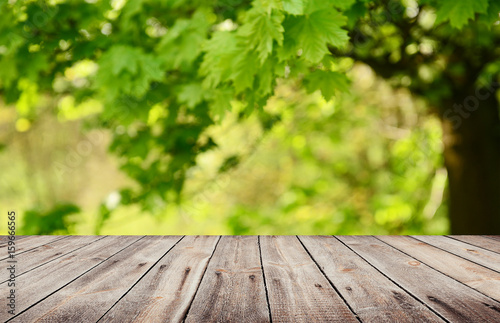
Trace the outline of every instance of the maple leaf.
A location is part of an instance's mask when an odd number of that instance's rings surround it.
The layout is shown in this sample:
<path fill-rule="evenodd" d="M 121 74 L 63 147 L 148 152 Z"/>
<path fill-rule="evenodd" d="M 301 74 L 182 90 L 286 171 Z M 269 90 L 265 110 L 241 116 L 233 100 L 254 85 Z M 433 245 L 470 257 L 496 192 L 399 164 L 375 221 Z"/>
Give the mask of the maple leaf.
<path fill-rule="evenodd" d="M 345 75 L 338 72 L 318 70 L 316 70 L 305 77 L 304 81 L 307 91 L 311 93 L 319 89 L 324 97 L 327 101 L 331 99 L 334 95 L 335 91 L 344 92 L 349 92 L 349 81 Z"/>
<path fill-rule="evenodd" d="M 255 48 L 259 54 L 258 56 L 261 64 L 265 61 L 273 49 L 273 43 L 275 39 L 279 46 L 282 46 L 283 42 L 283 35 L 284 29 L 281 23 L 283 22 L 284 16 L 280 11 L 274 10 L 269 14 L 257 8 L 254 8 L 249 12 L 248 21 L 239 31 L 237 34 L 248 39 L 248 43 L 251 48 Z"/>
<path fill-rule="evenodd" d="M 488 6 L 488 0 L 470 0 L 466 1 L 448 0 L 441 0 L 436 15 L 436 23 L 440 23 L 449 20 L 451 26 L 459 29 L 463 27 L 470 19 L 474 19 L 476 13 L 486 13 Z"/>
<path fill-rule="evenodd" d="M 289 29 L 288 37 L 297 40 L 298 46 L 303 52 L 304 58 L 312 63 L 318 63 L 328 51 L 328 44 L 337 47 L 344 47 L 349 38 L 347 34 L 347 30 L 340 28 L 346 24 L 347 20 L 344 16 L 334 9 L 314 11 L 311 15 L 292 17 L 288 20 L 286 25 Z"/>

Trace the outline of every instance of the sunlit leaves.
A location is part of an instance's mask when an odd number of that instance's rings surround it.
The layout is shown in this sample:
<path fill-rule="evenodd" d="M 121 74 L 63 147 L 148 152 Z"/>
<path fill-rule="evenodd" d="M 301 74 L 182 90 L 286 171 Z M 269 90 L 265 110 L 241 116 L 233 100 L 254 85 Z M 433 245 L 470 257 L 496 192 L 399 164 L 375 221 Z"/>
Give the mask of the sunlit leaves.
<path fill-rule="evenodd" d="M 210 109 L 214 117 L 218 117 L 219 120 L 223 117 L 225 112 L 231 109 L 231 101 L 235 93 L 229 88 L 222 88 L 216 90 L 212 92 L 212 98 L 211 102 Z"/>
<path fill-rule="evenodd" d="M 139 66 L 139 60 L 142 53 L 142 49 L 123 45 L 115 45 L 108 50 L 101 58 L 99 64 L 102 70 L 106 69 L 110 71 L 114 76 L 118 76 L 122 70 L 130 72 L 132 74 L 136 74 Z"/>
<path fill-rule="evenodd" d="M 308 75 L 304 80 L 306 88 L 309 92 L 313 92 L 318 89 L 320 90 L 323 96 L 327 101 L 331 99 L 334 95 L 336 91 L 341 92 L 349 92 L 349 83 L 348 79 L 345 74 L 330 71 L 316 70 Z"/>
<path fill-rule="evenodd" d="M 304 1 L 302 0 L 283 0 L 283 7 L 284 11 L 290 14 L 295 15 L 299 15 L 303 14 L 304 10 Z"/>
<path fill-rule="evenodd" d="M 38 85 L 30 81 L 29 79 L 23 78 L 18 83 L 18 88 L 21 94 L 16 104 L 16 108 L 20 116 L 28 117 L 32 117 L 34 113 L 34 110 L 39 100 Z"/>
<path fill-rule="evenodd" d="M 37 97 L 46 91 L 76 99 L 62 111 L 75 118 L 82 118 L 100 110 L 99 119 L 114 132 L 114 152 L 126 161 L 124 169 L 141 184 L 142 190 L 134 197 L 142 197 L 146 205 L 153 205 L 158 198 L 164 198 L 169 189 L 180 190 L 187 169 L 194 165 L 198 153 L 213 146 L 200 144 L 199 139 L 208 126 L 223 119 L 226 112 L 239 103 L 245 115 L 260 110 L 275 93 L 275 87 L 280 78 L 303 84 L 308 92 L 320 91 L 327 101 L 350 88 L 345 72 L 348 68 L 337 68 L 324 63 L 332 51 L 344 49 L 349 42 L 348 31 L 362 33 L 370 37 L 377 31 L 382 37 L 372 40 L 367 56 L 383 59 L 385 54 L 403 54 L 404 47 L 408 48 L 399 26 L 405 26 L 408 15 L 390 12 L 389 22 L 379 20 L 390 8 L 379 2 L 344 0 L 231 0 L 211 2 L 203 1 L 171 0 L 165 1 L 131 0 L 127 1 L 57 1 L 48 8 L 58 16 L 46 16 L 42 24 L 37 19 L 45 10 L 36 2 L 10 1 L 1 3 L 2 18 L 0 22 L 0 91 L 7 101 L 18 103 L 18 114 L 27 121 L 36 112 Z M 432 1 L 419 2 L 422 12 L 437 12 L 438 22 L 448 22 L 451 27 L 462 28 L 478 14 L 490 23 L 499 18 L 497 1 L 480 0 L 462 1 L 452 0 Z M 83 59 L 99 67 L 97 72 L 80 77 L 80 83 L 68 79 L 64 72 Z M 412 45 L 427 58 L 433 53 L 424 54 L 427 36 L 417 35 L 422 41 Z M 464 73 L 454 73 L 452 64 L 444 66 L 454 79 Z M 353 39 L 354 51 L 361 49 L 359 39 Z M 94 102 L 85 110 L 80 102 Z M 446 38 L 450 28 L 444 29 L 442 37 Z M 432 34 L 431 23 L 425 32 Z M 62 80 L 64 86 L 54 86 Z M 432 46 L 436 53 L 440 46 Z M 484 37 L 488 43 L 492 38 Z"/>
<path fill-rule="evenodd" d="M 346 24 L 347 19 L 334 9 L 326 9 L 316 11 L 306 16 L 290 17 L 286 22 L 285 28 L 287 32 L 285 36 L 296 41 L 296 49 L 301 50 L 305 59 L 312 63 L 318 63 L 328 52 L 328 44 L 338 48 L 346 45 L 349 38 L 346 30 L 341 28 Z"/>
<path fill-rule="evenodd" d="M 254 52 L 241 52 L 243 53 L 238 53 L 234 60 L 230 69 L 231 71 L 229 79 L 233 81 L 234 86 L 237 93 L 239 93 L 248 88 L 252 88 L 255 73 L 257 72 L 259 67 L 257 63 L 257 57 Z"/>
<path fill-rule="evenodd" d="M 357 0 L 332 0 L 333 6 L 340 9 L 345 10 L 349 9 L 356 1 Z"/>
<path fill-rule="evenodd" d="M 227 78 L 231 72 L 228 65 L 232 61 L 234 54 L 238 49 L 238 42 L 235 34 L 227 31 L 215 32 L 210 40 L 206 42 L 204 47 L 205 55 L 199 71 L 204 77 L 203 84 L 207 87 L 216 87 L 222 80 Z"/>
<path fill-rule="evenodd" d="M 488 0 L 471 0 L 467 1 L 445 0 L 440 0 L 438 7 L 436 23 L 440 23 L 449 20 L 451 26 L 457 28 L 462 28 L 470 19 L 474 19 L 476 13 L 486 13 L 488 6 Z"/>
<path fill-rule="evenodd" d="M 210 25 L 207 18 L 210 14 L 207 10 L 199 9 L 193 15 L 190 19 L 181 18 L 176 20 L 174 24 L 163 37 L 158 47 L 158 54 L 167 65 L 167 69 L 177 69 L 184 65 L 190 66 L 197 57 L 201 54 L 203 42 L 206 40 Z"/>
<path fill-rule="evenodd" d="M 102 55 L 98 63 L 100 67 L 96 76 L 95 84 L 98 89 L 104 92 L 107 98 L 115 99 L 121 94 L 128 94 L 140 97 L 144 95 L 149 89 L 150 82 L 155 81 L 161 81 L 164 74 L 160 60 L 152 54 L 145 54 L 142 49 L 132 47 L 125 45 L 115 45 Z"/>
<path fill-rule="evenodd" d="M 203 94 L 204 90 L 200 83 L 188 83 L 190 84 L 183 85 L 178 92 L 177 97 L 179 102 L 184 103 L 190 108 L 193 108 L 203 100 Z"/>
<path fill-rule="evenodd" d="M 25 234 L 34 235 L 61 234 L 66 234 L 70 233 L 75 222 L 70 216 L 70 215 L 81 212 L 78 206 L 71 204 L 59 204 L 48 210 L 41 210 L 38 208 L 27 210 L 24 215 L 24 219 L 22 229 Z"/>
<path fill-rule="evenodd" d="M 238 34 L 246 39 L 250 48 L 254 49 L 260 54 L 258 55 L 261 65 L 271 53 L 273 49 L 273 43 L 275 40 L 280 47 L 283 42 L 283 34 L 284 30 L 281 24 L 284 18 L 283 13 L 273 10 L 269 13 L 266 12 L 257 8 L 254 8 L 248 12 L 248 20 L 247 24 L 243 25 Z"/>

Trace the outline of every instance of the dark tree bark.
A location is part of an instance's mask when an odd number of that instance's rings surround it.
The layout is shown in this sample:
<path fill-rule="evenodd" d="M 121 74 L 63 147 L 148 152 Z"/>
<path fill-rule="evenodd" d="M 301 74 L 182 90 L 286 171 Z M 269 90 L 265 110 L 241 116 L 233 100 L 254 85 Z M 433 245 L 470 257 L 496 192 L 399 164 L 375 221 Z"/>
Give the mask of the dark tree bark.
<path fill-rule="evenodd" d="M 495 95 L 496 86 L 490 86 L 477 90 L 469 86 L 467 90 L 455 91 L 453 98 L 443 102 L 447 109 L 443 109 L 441 116 L 443 128 L 444 158 L 448 173 L 449 193 L 449 212 L 452 234 L 500 234 L 500 132 L 499 103 Z"/>

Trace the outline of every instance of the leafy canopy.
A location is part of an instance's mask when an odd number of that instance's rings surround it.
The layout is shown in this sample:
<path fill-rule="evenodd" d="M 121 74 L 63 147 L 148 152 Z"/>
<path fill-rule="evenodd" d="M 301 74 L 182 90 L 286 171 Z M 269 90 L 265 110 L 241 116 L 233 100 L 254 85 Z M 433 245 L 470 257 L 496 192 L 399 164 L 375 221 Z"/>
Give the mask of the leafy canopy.
<path fill-rule="evenodd" d="M 138 187 L 121 190 L 122 204 L 140 202 L 148 211 L 181 192 L 185 178 L 200 153 L 215 148 L 216 144 L 205 131 L 211 125 L 221 121 L 236 102 L 245 106 L 244 115 L 255 113 L 261 118 L 265 129 L 269 118 L 262 108 L 272 95 L 278 82 L 288 82 L 305 86 L 308 92 L 320 91 L 327 101 L 337 93 L 349 91 L 349 81 L 345 73 L 352 65 L 353 59 L 368 62 L 377 72 L 377 58 L 388 60 L 396 66 L 404 67 L 399 84 L 409 83 L 403 78 L 408 75 L 412 80 L 410 88 L 418 93 L 427 93 L 430 98 L 446 96 L 446 89 L 432 88 L 432 82 L 445 78 L 445 72 L 436 51 L 442 49 L 447 56 L 446 47 L 439 48 L 438 42 L 460 42 L 460 30 L 471 36 L 478 48 L 490 49 L 491 39 L 497 38 L 499 3 L 495 0 L 425 0 L 418 3 L 413 1 L 323 0 L 193 0 L 142 0 L 84 1 L 62 0 L 40 1 L 14 1 L 0 0 L 0 93 L 7 103 L 16 105 L 20 119 L 34 121 L 37 117 L 37 94 L 44 93 L 100 113 L 88 120 L 90 126 L 109 128 L 114 135 L 110 150 L 123 157 L 122 169 L 139 183 Z M 416 68 L 416 61 L 441 73 L 437 75 Z M 460 70 L 460 64 L 456 64 L 446 73 Z M 415 55 L 415 48 L 432 48 Z"/>

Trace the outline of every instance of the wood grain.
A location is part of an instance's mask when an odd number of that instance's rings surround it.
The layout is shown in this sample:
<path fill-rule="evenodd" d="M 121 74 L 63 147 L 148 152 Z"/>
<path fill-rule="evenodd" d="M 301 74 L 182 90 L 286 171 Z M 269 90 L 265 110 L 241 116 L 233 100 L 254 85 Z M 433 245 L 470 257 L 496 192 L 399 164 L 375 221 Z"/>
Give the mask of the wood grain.
<path fill-rule="evenodd" d="M 442 274 L 424 264 L 379 240 L 374 237 L 366 236 L 336 236 L 358 254 L 401 287 L 412 294 L 443 317 L 452 322 L 495 322 L 500 321 L 500 303 L 449 277 Z"/>
<path fill-rule="evenodd" d="M 141 238 L 136 236 L 109 236 L 56 260 L 36 268 L 22 276 L 16 282 L 16 293 L 23 296 L 16 299 L 16 313 L 19 314 L 30 306 L 38 302 L 67 284 L 90 269 Z M 4 320 L 12 317 L 7 311 L 7 306 L 0 306 L 0 320 Z M 8 295 L 10 289 L 5 282 L 0 285 L 0 295 Z"/>
<path fill-rule="evenodd" d="M 190 323 L 205 322 L 269 322 L 269 313 L 260 259 L 258 236 L 223 236 L 220 241 L 207 269 L 195 298 L 185 321 Z"/>
<path fill-rule="evenodd" d="M 453 236 L 447 236 L 451 239 L 455 239 L 476 246 L 498 253 L 500 253 L 500 241 L 495 241 L 497 240 L 486 238 L 488 237 L 469 235 L 455 235 Z"/>
<path fill-rule="evenodd" d="M 467 243 L 451 239 L 445 239 L 439 236 L 413 236 L 417 239 L 464 258 L 488 268 L 492 269 L 500 273 L 500 254 L 476 247 Z"/>
<path fill-rule="evenodd" d="M 6 246 L 3 244 L 9 240 L 9 235 L 0 235 L 0 247 Z M 19 240 L 31 236 L 21 236 L 15 235 L 15 240 Z"/>
<path fill-rule="evenodd" d="M 445 322 L 421 303 L 416 300 L 348 248 L 333 236 L 300 236 L 298 237 L 326 275 L 335 285 L 339 292 L 363 322 Z"/>
<path fill-rule="evenodd" d="M 215 236 L 186 236 L 163 258 L 112 308 L 98 322 L 180 322 L 184 317 L 191 303 L 219 237 Z"/>
<path fill-rule="evenodd" d="M 359 322 L 319 269 L 295 236 L 261 236 L 260 240 L 264 272 L 269 299 L 272 321 L 277 322 Z"/>
<path fill-rule="evenodd" d="M 102 236 L 73 236 L 64 239 L 60 239 L 29 250 L 21 254 L 16 255 L 15 259 L 17 262 L 16 276 L 20 276 L 36 267 L 43 265 L 89 244 L 103 238 Z M 9 259 L 0 260 L 0 267 L 6 267 Z M 9 277 L 6 276 L 2 276 L 1 283 L 5 282 Z"/>
<path fill-rule="evenodd" d="M 15 244 L 16 248 L 15 253 L 16 256 L 21 254 L 27 251 L 58 240 L 67 238 L 67 236 L 29 236 L 25 238 L 18 240 L 16 236 Z M 0 250 L 7 250 L 8 240 L 0 244 Z M 0 258 L 1 261 L 9 257 L 8 256 Z"/>
<path fill-rule="evenodd" d="M 470 261 L 462 258 L 410 237 L 404 236 L 377 236 L 378 239 L 410 255 L 417 260 L 424 263 L 429 266 L 493 298 L 500 302 L 500 274 Z"/>
<path fill-rule="evenodd" d="M 12 322 L 33 322 L 37 320 L 47 322 L 95 322 L 125 294 L 160 258 L 166 254 L 181 237 L 177 236 L 148 236 L 134 243 L 78 278 L 54 294 L 32 307 L 22 314 L 16 317 Z"/>
<path fill-rule="evenodd" d="M 24 248 L 16 256 L 16 316 L 7 313 L 8 306 L 0 306 L 0 321 L 17 322 L 236 322 L 488 322 L 500 322 L 500 273 L 494 270 L 499 266 L 498 237 L 483 236 L 222 236 L 24 236 L 15 243 Z M 0 295 L 5 301 L 11 288 L 5 281 L 0 286 Z M 8 259 L 0 260 L 1 273 L 8 275 Z"/>

